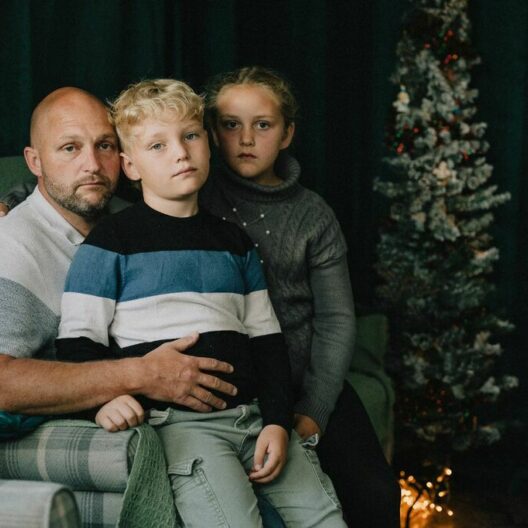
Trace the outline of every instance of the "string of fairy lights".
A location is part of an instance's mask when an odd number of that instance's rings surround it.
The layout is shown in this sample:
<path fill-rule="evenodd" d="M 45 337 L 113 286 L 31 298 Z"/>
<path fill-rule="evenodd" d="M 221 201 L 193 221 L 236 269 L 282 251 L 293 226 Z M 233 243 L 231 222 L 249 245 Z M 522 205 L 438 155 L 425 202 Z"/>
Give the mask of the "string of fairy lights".
<path fill-rule="evenodd" d="M 435 479 L 426 481 L 425 483 L 421 482 L 412 475 L 407 475 L 402 470 L 399 481 L 402 498 L 400 513 L 401 517 L 401 528 L 425 528 L 429 519 L 433 515 L 445 515 L 450 518 L 455 514 L 447 505 L 450 494 L 450 478 L 452 474 L 452 470 L 448 467 L 444 467 Z"/>

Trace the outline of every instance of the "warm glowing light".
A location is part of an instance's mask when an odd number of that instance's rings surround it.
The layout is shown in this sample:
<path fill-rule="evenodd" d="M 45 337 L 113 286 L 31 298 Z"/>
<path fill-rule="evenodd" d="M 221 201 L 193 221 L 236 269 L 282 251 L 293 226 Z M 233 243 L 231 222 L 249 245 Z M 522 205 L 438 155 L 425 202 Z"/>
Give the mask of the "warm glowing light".
<path fill-rule="evenodd" d="M 451 518 L 455 513 L 446 507 L 446 503 L 449 498 L 449 478 L 452 474 L 452 469 L 445 467 L 435 479 L 421 483 L 414 475 L 408 475 L 403 471 L 400 472 L 400 477 L 399 482 L 401 490 L 401 498 L 400 519 L 402 528 L 426 528 L 432 516 L 437 516 L 446 515 Z"/>

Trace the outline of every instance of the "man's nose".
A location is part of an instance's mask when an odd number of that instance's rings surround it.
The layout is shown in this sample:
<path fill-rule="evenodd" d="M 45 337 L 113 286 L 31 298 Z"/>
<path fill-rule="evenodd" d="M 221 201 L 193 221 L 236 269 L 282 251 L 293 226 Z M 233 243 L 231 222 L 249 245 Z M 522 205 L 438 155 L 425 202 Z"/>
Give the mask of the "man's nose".
<path fill-rule="evenodd" d="M 100 156 L 101 154 L 96 147 L 86 148 L 84 155 L 84 171 L 89 173 L 94 174 L 99 172 L 101 168 L 101 163 Z"/>

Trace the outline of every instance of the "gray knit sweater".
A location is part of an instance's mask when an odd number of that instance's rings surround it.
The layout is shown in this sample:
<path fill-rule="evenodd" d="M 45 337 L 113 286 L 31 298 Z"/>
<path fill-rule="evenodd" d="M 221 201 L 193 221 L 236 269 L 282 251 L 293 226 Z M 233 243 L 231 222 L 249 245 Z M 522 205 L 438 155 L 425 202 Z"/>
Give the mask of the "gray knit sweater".
<path fill-rule="evenodd" d="M 345 375 L 349 367 L 355 336 L 355 320 L 352 294 L 346 261 L 346 242 L 333 212 L 320 196 L 298 184 L 300 168 L 296 160 L 284 154 L 277 163 L 277 174 L 284 180 L 279 186 L 263 186 L 238 176 L 225 168 L 214 172 L 201 194 L 202 205 L 215 215 L 238 224 L 247 231 L 257 247 L 265 270 L 270 295 L 288 345 L 296 396 L 295 412 L 309 416 L 324 430 L 344 382 Z"/>

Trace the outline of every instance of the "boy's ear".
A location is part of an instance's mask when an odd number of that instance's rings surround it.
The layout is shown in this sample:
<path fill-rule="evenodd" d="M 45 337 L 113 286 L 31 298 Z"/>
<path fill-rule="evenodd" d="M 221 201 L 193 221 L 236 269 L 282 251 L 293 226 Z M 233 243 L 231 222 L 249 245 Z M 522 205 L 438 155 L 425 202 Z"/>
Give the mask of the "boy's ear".
<path fill-rule="evenodd" d="M 294 135 L 295 129 L 295 123 L 291 122 L 285 130 L 284 136 L 281 143 L 280 148 L 282 150 L 288 148 L 292 141 Z"/>
<path fill-rule="evenodd" d="M 126 153 L 122 152 L 120 153 L 121 159 L 121 166 L 123 171 L 128 178 L 133 181 L 140 181 L 141 178 L 135 167 L 135 166 L 129 156 Z"/>
<path fill-rule="evenodd" d="M 42 176 L 41 160 L 37 149 L 28 146 L 24 148 L 24 156 L 29 169 L 35 176 L 40 177 Z"/>

